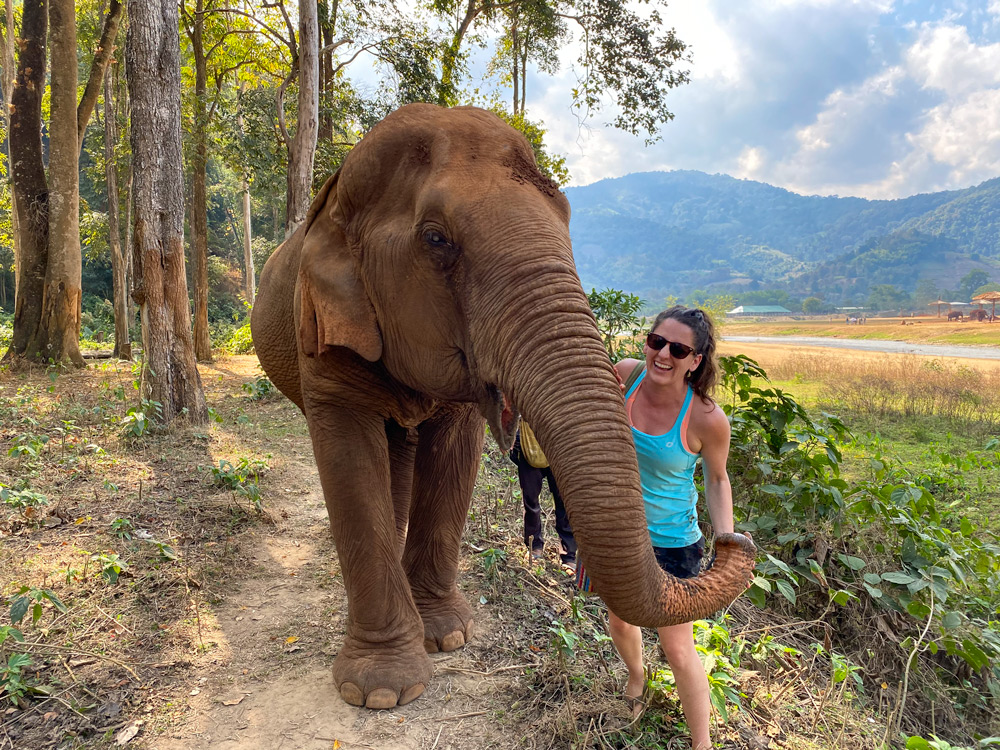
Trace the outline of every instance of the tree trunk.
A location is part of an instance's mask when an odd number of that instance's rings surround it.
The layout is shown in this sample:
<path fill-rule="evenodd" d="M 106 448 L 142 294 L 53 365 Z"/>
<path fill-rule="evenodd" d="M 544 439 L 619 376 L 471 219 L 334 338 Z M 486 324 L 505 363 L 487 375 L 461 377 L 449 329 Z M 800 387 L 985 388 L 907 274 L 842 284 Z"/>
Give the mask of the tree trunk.
<path fill-rule="evenodd" d="M 77 110 L 78 144 L 78 149 L 82 150 L 84 135 L 90 117 L 97 102 L 106 71 L 111 61 L 115 48 L 115 42 L 121 19 L 123 8 L 119 0 L 111 0 L 109 9 L 104 21 L 102 35 L 95 53 L 86 87 Z"/>
<path fill-rule="evenodd" d="M 310 204 L 313 162 L 316 148 L 318 129 L 318 80 L 319 76 L 318 53 L 318 17 L 316 0 L 299 0 L 298 123 L 295 136 L 290 143 L 289 152 L 288 183 L 285 237 L 290 236 L 305 219 Z"/>
<path fill-rule="evenodd" d="M 113 304 L 115 327 L 114 357 L 128 360 L 132 359 L 129 325 L 127 265 L 122 250 L 120 234 L 120 214 L 115 146 L 118 138 L 116 113 L 114 109 L 113 84 L 110 76 L 104 79 L 104 142 L 108 204 L 109 242 L 111 252 L 111 259 L 113 279 Z"/>
<path fill-rule="evenodd" d="M 0 30 L 0 41 L 2 45 L 0 65 L 0 84 L 2 91 L 3 121 L 7 135 L 6 142 L 8 161 L 8 166 L 12 164 L 12 155 L 10 134 L 12 93 L 15 77 L 14 42 L 16 35 L 12 0 L 5 0 L 5 27 Z M 16 268 L 19 255 L 19 228 L 15 194 L 12 188 L 10 195 L 11 199 L 11 211 L 13 250 Z M 5 286 L 2 304 L 5 308 L 7 303 Z M 16 294 L 16 275 L 15 277 L 15 296 Z"/>
<path fill-rule="evenodd" d="M 196 359 L 201 362 L 212 362 L 212 356 L 207 313 L 208 290 L 207 255 L 207 192 L 206 188 L 207 172 L 207 113 L 206 108 L 207 86 L 207 65 L 203 46 L 204 24 L 204 0 L 197 0 L 191 36 L 193 54 L 195 62 L 194 149 L 192 160 L 192 235 L 193 245 L 191 255 L 194 266 L 193 280 L 194 286 L 194 347 Z"/>
<path fill-rule="evenodd" d="M 46 41 L 48 17 L 46 0 L 25 0 L 23 6 L 16 81 L 13 88 L 10 121 L 10 152 L 16 156 L 10 164 L 20 240 L 15 261 L 17 274 L 12 343 L 4 359 L 27 356 L 29 342 L 37 335 L 42 317 L 42 303 L 46 272 L 48 235 L 48 203 L 49 197 L 42 156 L 41 125 L 41 100 L 45 89 L 46 69 Z"/>
<path fill-rule="evenodd" d="M 242 206 L 244 262 L 244 288 L 246 300 L 251 306 L 254 302 L 255 296 L 256 278 L 252 248 L 251 198 L 248 181 L 245 176 L 242 181 Z"/>
<path fill-rule="evenodd" d="M 207 409 L 193 350 L 190 315 L 184 264 L 183 233 L 184 212 L 180 106 L 179 8 L 174 0 L 129 0 L 129 25 L 126 46 L 129 91 L 132 107 L 131 141 L 134 166 L 135 231 L 133 296 L 140 308 L 144 354 L 141 395 L 160 404 L 164 421 L 168 422 L 184 412 L 194 424 L 207 422 Z"/>
<path fill-rule="evenodd" d="M 325 0 L 320 0 L 319 7 L 320 14 L 319 23 L 319 28 L 321 36 L 321 47 L 324 51 L 320 61 L 320 102 L 324 109 L 319 120 L 318 141 L 332 140 L 333 130 L 333 118 L 329 108 L 329 91 L 332 87 L 333 81 L 333 52 L 332 48 L 334 27 L 328 4 Z"/>
<path fill-rule="evenodd" d="M 50 137 L 50 172 L 51 186 L 49 208 L 50 228 L 41 324 L 33 344 L 29 343 L 27 355 L 46 361 L 62 362 L 68 360 L 77 366 L 85 366 L 79 347 L 82 290 L 81 286 L 82 266 L 79 225 L 79 146 L 77 134 L 77 86 L 76 21 L 74 0 L 50 0 L 50 14 L 52 55 Z"/>
<path fill-rule="evenodd" d="M 242 217 L 244 261 L 244 295 L 247 302 L 252 306 L 255 299 L 256 278 L 252 250 L 252 239 L 251 200 L 248 176 L 244 173 L 241 178 L 242 200 Z M 237 108 L 237 128 L 242 134 L 244 125 L 242 110 Z M 246 85 L 241 81 L 240 91 L 242 95 Z"/>

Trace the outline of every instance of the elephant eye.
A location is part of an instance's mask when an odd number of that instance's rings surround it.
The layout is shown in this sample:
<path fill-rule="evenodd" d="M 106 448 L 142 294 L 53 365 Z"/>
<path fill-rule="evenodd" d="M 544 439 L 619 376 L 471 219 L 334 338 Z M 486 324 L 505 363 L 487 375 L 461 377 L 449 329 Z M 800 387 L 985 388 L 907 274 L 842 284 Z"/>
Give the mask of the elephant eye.
<path fill-rule="evenodd" d="M 443 247 L 450 244 L 445 236 L 437 230 L 428 230 L 424 233 L 423 240 L 433 247 Z"/>

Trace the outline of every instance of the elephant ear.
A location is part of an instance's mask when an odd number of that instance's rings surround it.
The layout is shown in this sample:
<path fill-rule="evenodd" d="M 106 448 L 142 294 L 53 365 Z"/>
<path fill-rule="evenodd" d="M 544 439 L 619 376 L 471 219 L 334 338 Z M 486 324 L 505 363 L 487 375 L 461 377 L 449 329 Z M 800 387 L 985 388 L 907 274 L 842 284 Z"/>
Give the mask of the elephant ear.
<path fill-rule="evenodd" d="M 299 340 L 301 351 L 312 358 L 338 346 L 349 348 L 372 363 L 382 358 L 382 341 L 374 308 L 360 277 L 357 259 L 338 219 L 336 187 L 339 172 L 331 177 L 316 196 L 307 217 L 298 278 Z"/>

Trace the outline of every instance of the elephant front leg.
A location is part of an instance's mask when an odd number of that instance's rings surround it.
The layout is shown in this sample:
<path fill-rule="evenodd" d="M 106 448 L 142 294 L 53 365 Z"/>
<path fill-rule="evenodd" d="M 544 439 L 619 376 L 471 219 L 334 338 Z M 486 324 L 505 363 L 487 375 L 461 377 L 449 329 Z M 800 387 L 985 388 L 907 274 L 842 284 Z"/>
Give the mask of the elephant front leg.
<path fill-rule="evenodd" d="M 380 418 L 371 419 L 328 404 L 307 404 L 307 415 L 314 449 L 347 594 L 348 615 L 345 639 L 333 667 L 334 679 L 345 702 L 379 710 L 410 702 L 422 693 L 432 676 L 432 665 L 424 649 L 424 626 L 410 592 L 409 584 L 401 566 L 389 468 L 389 449 L 384 421 Z"/>
<path fill-rule="evenodd" d="M 417 607 L 423 620 L 424 645 L 428 652 L 447 651 L 459 648 L 471 639 L 473 628 L 473 611 L 457 587 L 457 571 L 461 540 L 481 456 L 484 437 L 484 421 L 473 405 L 449 404 L 419 426 L 409 525 L 403 563 Z"/>

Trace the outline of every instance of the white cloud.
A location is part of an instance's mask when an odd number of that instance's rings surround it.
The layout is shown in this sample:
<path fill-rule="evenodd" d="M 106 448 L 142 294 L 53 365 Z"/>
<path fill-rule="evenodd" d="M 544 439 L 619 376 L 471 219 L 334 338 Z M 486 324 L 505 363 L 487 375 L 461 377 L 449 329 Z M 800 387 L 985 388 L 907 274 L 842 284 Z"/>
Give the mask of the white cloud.
<path fill-rule="evenodd" d="M 939 90 L 951 96 L 971 91 L 1000 82 L 1000 44 L 978 45 L 972 41 L 966 28 L 950 24 L 934 26 L 925 25 L 921 30 L 918 40 L 910 47 L 905 56 L 908 69 L 913 76 L 922 86 Z"/>
<path fill-rule="evenodd" d="M 740 154 L 737 161 L 738 167 L 733 176 L 743 179 L 749 179 L 754 180 L 759 179 L 765 165 L 765 156 L 760 148 L 747 146 L 743 150 Z"/>
<path fill-rule="evenodd" d="M 966 185 L 1000 175 L 1000 90 L 993 89 L 974 92 L 960 102 L 943 104 L 929 111 L 925 128 L 909 137 L 917 152 L 925 152 L 933 160 L 949 167 L 951 182 L 956 185 Z"/>

